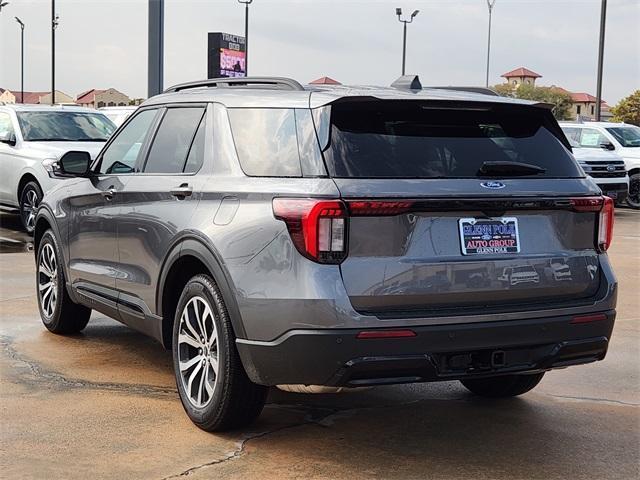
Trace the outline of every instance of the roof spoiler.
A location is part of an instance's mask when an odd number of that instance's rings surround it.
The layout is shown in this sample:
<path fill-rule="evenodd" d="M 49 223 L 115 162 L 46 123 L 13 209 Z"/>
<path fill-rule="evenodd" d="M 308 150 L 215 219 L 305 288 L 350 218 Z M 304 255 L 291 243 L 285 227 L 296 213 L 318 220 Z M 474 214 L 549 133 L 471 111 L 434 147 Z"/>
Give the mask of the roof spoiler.
<path fill-rule="evenodd" d="M 403 75 L 394 81 L 391 85 L 391 87 L 402 90 L 422 90 L 422 85 L 419 79 L 419 75 Z"/>

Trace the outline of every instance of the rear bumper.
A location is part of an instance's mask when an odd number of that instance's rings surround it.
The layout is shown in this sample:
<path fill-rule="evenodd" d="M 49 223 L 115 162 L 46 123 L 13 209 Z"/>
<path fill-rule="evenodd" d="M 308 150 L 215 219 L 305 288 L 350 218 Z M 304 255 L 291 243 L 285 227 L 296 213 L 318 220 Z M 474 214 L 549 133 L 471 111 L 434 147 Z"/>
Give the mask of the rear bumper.
<path fill-rule="evenodd" d="M 358 386 L 448 380 L 516 373 L 534 372 L 603 360 L 605 356 L 615 320 L 615 309 L 604 312 L 606 319 L 585 323 L 571 324 L 572 316 L 562 316 L 533 319 L 467 324 L 435 325 L 410 328 L 417 334 L 413 337 L 382 339 L 357 339 L 356 335 L 362 330 L 347 329 L 293 330 L 270 342 L 237 339 L 237 345 L 244 367 L 253 382 L 265 385 L 290 384 L 305 384 L 337 386 Z"/>

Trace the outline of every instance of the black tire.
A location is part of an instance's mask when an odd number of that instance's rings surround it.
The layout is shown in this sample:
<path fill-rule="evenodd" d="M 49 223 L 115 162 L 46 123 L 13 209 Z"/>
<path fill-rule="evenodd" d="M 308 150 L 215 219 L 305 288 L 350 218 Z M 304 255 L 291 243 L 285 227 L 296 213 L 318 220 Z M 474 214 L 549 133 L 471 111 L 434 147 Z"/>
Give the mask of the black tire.
<path fill-rule="evenodd" d="M 91 309 L 73 302 L 67 292 L 62 264 L 62 258 L 58 244 L 52 230 L 46 230 L 40 242 L 37 254 L 36 289 L 39 309 L 42 321 L 48 330 L 57 334 L 71 334 L 78 333 L 86 327 L 91 314 Z M 54 264 L 49 255 L 53 255 Z M 53 305 L 46 300 L 53 301 Z M 48 282 L 49 286 L 45 287 Z"/>
<path fill-rule="evenodd" d="M 640 209 L 640 173 L 635 173 L 630 176 L 629 192 L 626 201 L 627 205 L 632 208 L 637 210 Z"/>
<path fill-rule="evenodd" d="M 461 382 L 467 389 L 473 393 L 484 397 L 495 398 L 514 397 L 525 393 L 533 389 L 543 379 L 544 371 L 543 373 L 516 375 L 508 375 L 479 379 L 475 379 L 461 380 Z"/>
<path fill-rule="evenodd" d="M 221 292 L 213 279 L 207 275 L 197 275 L 190 280 L 183 289 L 176 311 L 174 320 L 172 348 L 177 388 L 184 408 L 190 419 L 200 428 L 208 432 L 229 430 L 249 425 L 259 416 L 265 404 L 268 388 L 251 382 L 243 367 L 235 345 L 235 337 Z M 212 385 L 206 381 L 214 371 L 213 362 L 217 362 L 217 370 Z M 197 347 L 191 341 L 179 343 L 179 334 L 183 340 L 186 335 L 196 339 Z M 197 358 L 192 368 L 183 366 Z M 197 332 L 202 332 L 202 328 L 208 331 L 204 338 Z M 202 302 L 209 306 L 211 314 L 207 315 L 206 308 Z M 181 322 L 186 307 L 185 322 Z M 182 358 L 183 370 L 179 367 Z M 200 313 L 196 318 L 196 307 Z M 203 324 L 197 324 L 201 317 Z M 212 338 L 216 335 L 215 346 Z M 211 331 L 215 324 L 215 333 Z M 191 330 L 186 322 L 190 322 Z M 207 391 L 207 385 L 212 392 Z"/>
<path fill-rule="evenodd" d="M 22 189 L 19 196 L 19 204 L 20 216 L 23 227 L 28 234 L 32 235 L 35 229 L 35 217 L 37 210 L 37 208 L 41 201 L 43 196 L 42 190 L 37 182 L 31 181 L 26 184 Z"/>

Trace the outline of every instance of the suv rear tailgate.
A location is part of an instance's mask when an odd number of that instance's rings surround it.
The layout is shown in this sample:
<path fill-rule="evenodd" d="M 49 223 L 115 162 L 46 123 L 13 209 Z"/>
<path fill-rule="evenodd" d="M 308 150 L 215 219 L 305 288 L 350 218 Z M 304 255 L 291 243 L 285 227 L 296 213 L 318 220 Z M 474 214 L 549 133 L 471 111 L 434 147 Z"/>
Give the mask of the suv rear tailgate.
<path fill-rule="evenodd" d="M 506 180 L 502 182 L 510 196 L 481 192 L 480 180 L 440 180 L 413 180 L 411 190 L 410 201 L 409 211 L 393 215 L 351 216 L 349 227 L 349 253 L 341 268 L 345 287 L 354 308 L 362 313 L 391 316 L 442 314 L 446 310 L 463 311 L 468 308 L 500 308 L 529 304 L 561 304 L 583 301 L 594 296 L 599 288 L 599 259 L 593 245 L 598 213 L 573 211 L 569 205 L 570 190 L 581 192 L 593 187 L 580 180 Z M 516 219 L 519 239 L 519 253 L 463 254 L 460 219 L 489 219 Z M 371 180 L 377 187 L 367 189 L 377 200 L 407 198 L 407 181 Z M 334 179 L 346 203 L 362 199 L 362 180 Z M 446 198 L 441 195 L 448 190 L 466 191 L 470 194 Z M 556 196 L 532 196 L 531 191 L 549 192 L 554 191 Z M 424 194 L 435 189 L 434 196 Z M 557 196 L 564 189 L 567 196 Z"/>

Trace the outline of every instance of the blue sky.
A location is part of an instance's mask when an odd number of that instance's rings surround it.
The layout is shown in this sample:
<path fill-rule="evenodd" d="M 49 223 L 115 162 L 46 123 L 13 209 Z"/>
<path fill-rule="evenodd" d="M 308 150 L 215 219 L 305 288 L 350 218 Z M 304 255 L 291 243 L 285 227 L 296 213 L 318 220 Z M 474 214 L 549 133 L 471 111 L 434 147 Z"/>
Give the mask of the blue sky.
<path fill-rule="evenodd" d="M 419 8 L 420 14 L 409 27 L 407 63 L 407 72 L 419 74 L 424 85 L 484 85 L 487 23 L 486 0 L 410 1 L 255 0 L 251 6 L 250 68 L 252 74 L 290 76 L 305 83 L 325 74 L 346 83 L 367 84 L 388 84 L 400 74 L 402 27 L 395 15 L 395 7 L 402 7 L 406 13 Z M 600 0 L 496 0 L 493 19 L 491 83 L 501 83 L 500 74 L 520 66 L 525 66 L 543 75 L 540 85 L 561 85 L 569 90 L 595 94 Z M 146 70 L 147 0 L 56 0 L 60 23 L 57 33 L 57 88 L 74 96 L 87 89 L 114 87 L 133 97 L 146 97 Z M 244 10 L 235 0 L 166 0 L 165 21 L 165 86 L 172 84 L 206 77 L 206 35 L 208 31 L 243 32 Z M 26 24 L 26 53 L 25 90 L 46 90 L 50 89 L 50 2 L 46 0 L 7 0 L 11 3 L 0 12 L 0 87 L 19 89 L 19 28 L 13 17 L 18 15 Z M 640 86 L 640 0 L 609 0 L 607 27 L 603 98 L 613 104 Z"/>

